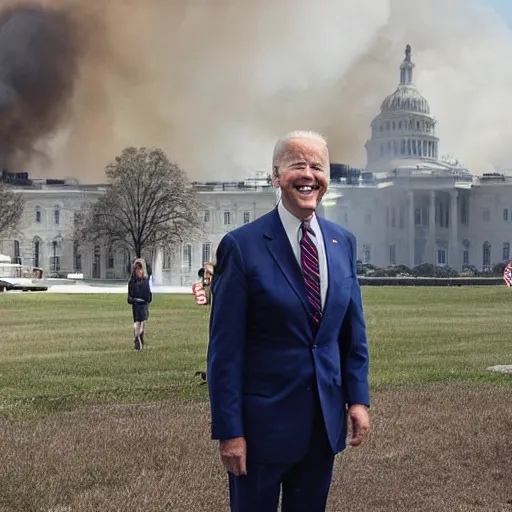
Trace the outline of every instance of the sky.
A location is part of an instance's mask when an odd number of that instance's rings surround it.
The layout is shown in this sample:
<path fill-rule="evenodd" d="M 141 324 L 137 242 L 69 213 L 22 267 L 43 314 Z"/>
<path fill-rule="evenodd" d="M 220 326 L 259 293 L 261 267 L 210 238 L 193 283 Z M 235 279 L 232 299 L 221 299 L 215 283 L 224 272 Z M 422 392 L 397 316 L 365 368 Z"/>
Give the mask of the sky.
<path fill-rule="evenodd" d="M 34 176 L 75 177 L 85 184 L 105 181 L 104 167 L 126 146 L 158 146 L 194 180 L 243 180 L 249 171 L 270 169 L 273 144 L 281 134 L 298 129 L 318 130 L 328 138 L 331 160 L 359 167 L 366 165 L 365 142 L 371 134 L 370 124 L 380 110 L 382 99 L 396 90 L 406 43 L 412 46 L 416 85 L 429 103 L 440 142 L 440 155 L 451 154 L 476 175 L 512 165 L 512 68 L 505 57 L 512 54 L 512 0 L 283 0 L 187 2 L 180 0 L 94 0 L 31 0 L 43 8 L 26 9 L 26 0 L 8 0 L 17 15 L 0 17 L 0 89 L 0 109 L 11 106 L 16 114 L 0 116 L 0 142 L 13 134 L 12 127 L 31 128 L 28 138 L 24 131 L 6 168 L 29 169 Z M 20 123 L 29 111 L 46 118 Z M 27 76 L 41 95 L 33 95 L 27 87 Z M 66 79 L 54 86 L 51 80 Z M 44 127 L 42 135 L 32 129 Z M 30 45 L 18 43 L 19 36 Z"/>
<path fill-rule="evenodd" d="M 508 23 L 512 26 L 512 0 L 486 0 L 487 3 L 493 7 L 506 19 Z"/>

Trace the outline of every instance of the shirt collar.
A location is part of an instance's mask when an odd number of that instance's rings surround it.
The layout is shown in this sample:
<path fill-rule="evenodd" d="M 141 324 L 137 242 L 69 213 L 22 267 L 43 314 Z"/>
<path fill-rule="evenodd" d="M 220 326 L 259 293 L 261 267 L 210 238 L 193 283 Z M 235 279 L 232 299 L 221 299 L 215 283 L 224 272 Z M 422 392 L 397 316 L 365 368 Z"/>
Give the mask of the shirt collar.
<path fill-rule="evenodd" d="M 287 233 L 291 232 L 292 233 L 297 234 L 300 228 L 302 221 L 296 217 L 284 207 L 282 201 L 279 201 L 278 206 L 278 212 L 284 228 Z M 317 236 L 319 227 L 315 213 L 313 213 L 310 223 L 312 229 Z"/>

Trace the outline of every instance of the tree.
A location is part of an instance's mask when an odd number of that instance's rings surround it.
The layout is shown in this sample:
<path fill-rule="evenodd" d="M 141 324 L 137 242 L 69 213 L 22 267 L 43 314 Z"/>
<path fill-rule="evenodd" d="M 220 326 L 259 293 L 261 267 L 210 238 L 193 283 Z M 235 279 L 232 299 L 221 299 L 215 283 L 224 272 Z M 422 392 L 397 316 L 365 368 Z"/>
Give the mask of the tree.
<path fill-rule="evenodd" d="M 81 242 L 101 242 L 126 248 L 137 257 L 141 257 L 143 253 L 161 245 L 170 245 L 182 241 L 185 234 L 189 236 L 199 230 L 199 204 L 194 191 L 184 171 L 177 165 L 171 162 L 162 150 L 154 148 L 138 148 L 130 147 L 123 150 L 120 156 L 106 167 L 107 191 L 96 202 L 88 205 L 75 219 L 75 238 Z"/>
<path fill-rule="evenodd" d="M 6 237 L 16 230 L 22 217 L 25 201 L 21 194 L 9 188 L 4 184 L 0 182 L 0 238 Z"/>

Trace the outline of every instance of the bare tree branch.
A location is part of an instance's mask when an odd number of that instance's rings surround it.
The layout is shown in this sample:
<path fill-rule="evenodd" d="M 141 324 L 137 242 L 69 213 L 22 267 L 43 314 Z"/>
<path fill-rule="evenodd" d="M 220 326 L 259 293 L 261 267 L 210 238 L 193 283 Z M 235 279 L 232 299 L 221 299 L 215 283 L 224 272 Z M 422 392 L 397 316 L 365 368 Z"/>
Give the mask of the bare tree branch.
<path fill-rule="evenodd" d="M 10 188 L 4 184 L 0 182 L 0 238 L 5 238 L 15 232 L 20 222 L 24 209 L 25 201 L 22 194 Z"/>
<path fill-rule="evenodd" d="M 199 213 L 200 205 L 196 195 L 185 173 L 174 163 L 170 162 L 166 154 L 161 149 L 128 147 L 106 168 L 106 175 L 109 186 L 104 196 L 100 197 L 97 202 L 86 207 L 82 214 L 78 216 L 75 228 L 75 238 L 82 243 L 94 243 L 101 242 L 126 247 L 139 258 L 143 252 L 153 250 L 157 244 L 169 245 L 182 240 L 186 234 L 192 236 L 200 231 Z"/>

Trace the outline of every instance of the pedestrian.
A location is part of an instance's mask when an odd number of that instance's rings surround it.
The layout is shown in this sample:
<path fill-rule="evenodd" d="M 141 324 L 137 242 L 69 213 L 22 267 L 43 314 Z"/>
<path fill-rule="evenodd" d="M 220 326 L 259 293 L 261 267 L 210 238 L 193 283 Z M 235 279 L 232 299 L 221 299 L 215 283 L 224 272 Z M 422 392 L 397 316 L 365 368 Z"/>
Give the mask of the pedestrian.
<path fill-rule="evenodd" d="M 146 271 L 146 265 L 143 259 L 138 258 L 134 261 L 133 270 L 128 285 L 128 303 L 132 305 L 132 309 L 134 326 L 134 349 L 138 351 L 144 348 L 144 335 L 145 323 L 149 317 L 149 305 L 152 301 L 152 294 L 149 281 Z"/>

